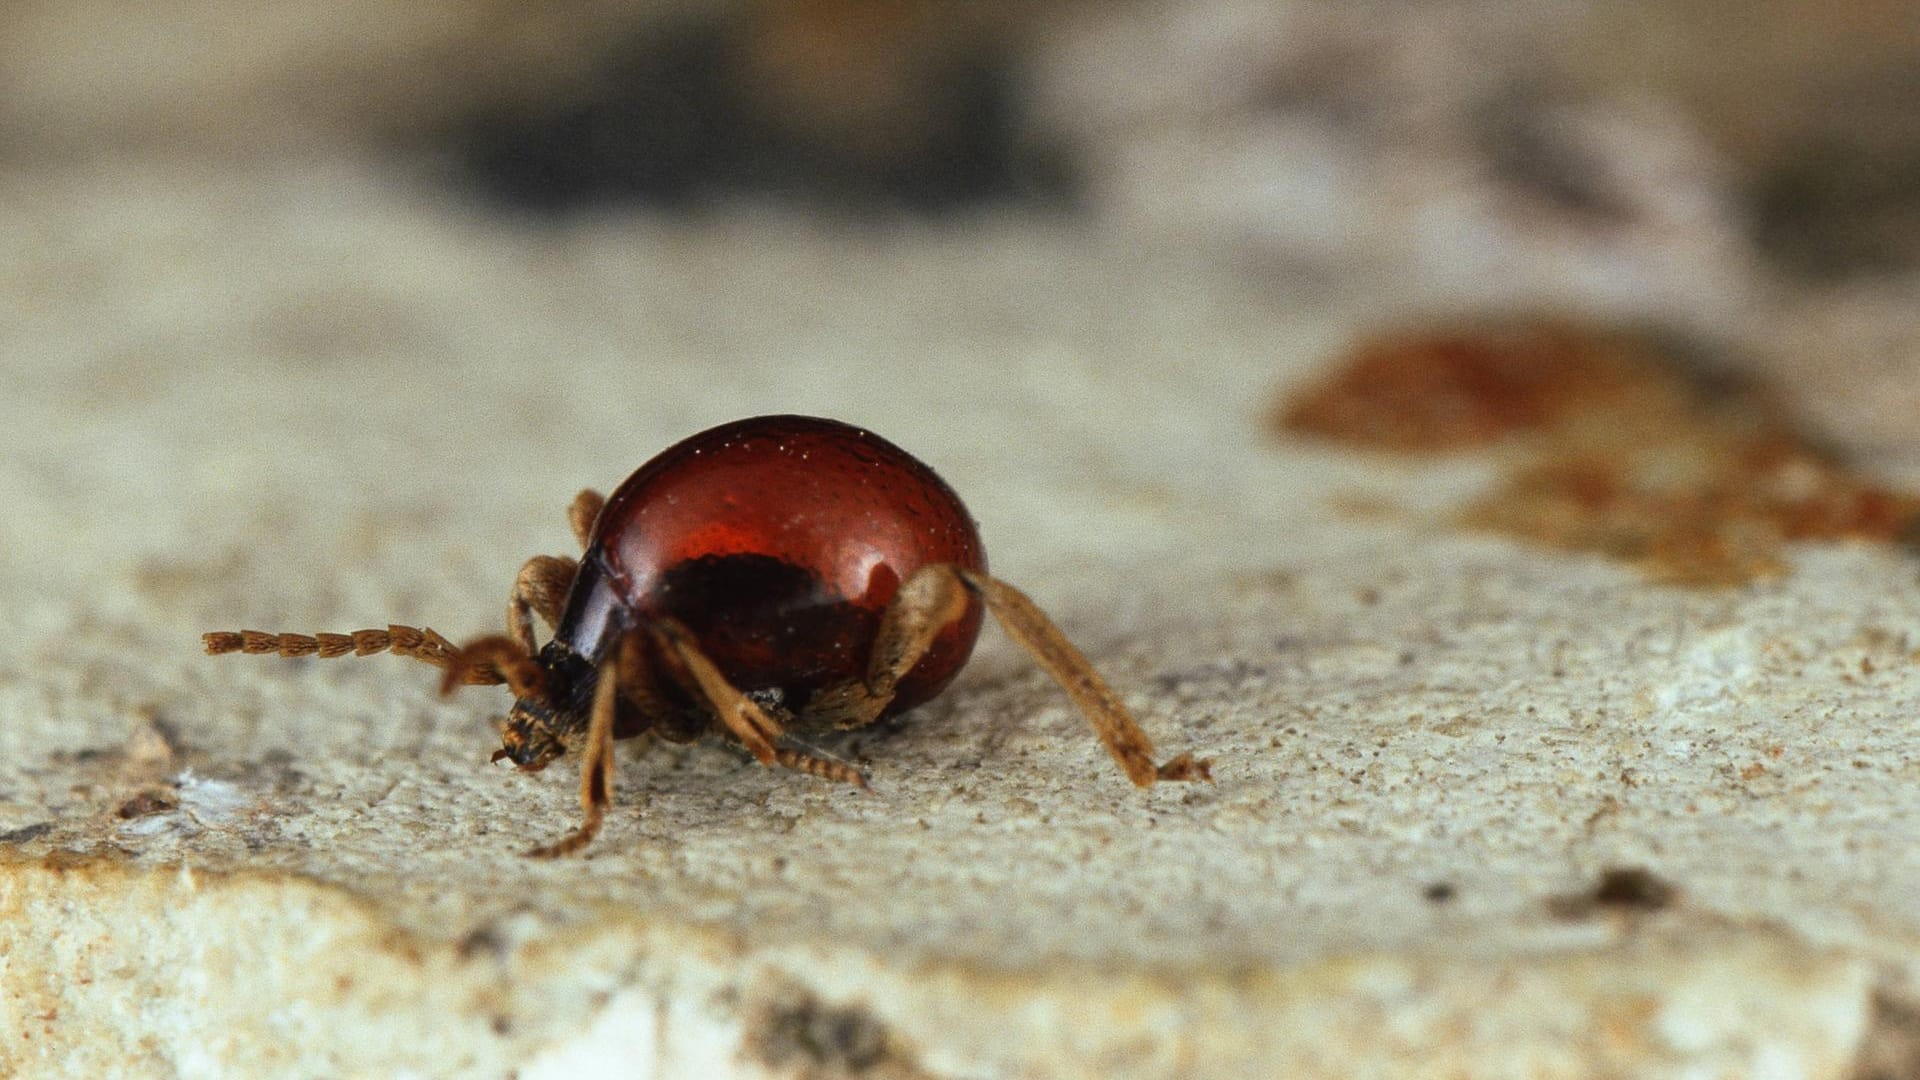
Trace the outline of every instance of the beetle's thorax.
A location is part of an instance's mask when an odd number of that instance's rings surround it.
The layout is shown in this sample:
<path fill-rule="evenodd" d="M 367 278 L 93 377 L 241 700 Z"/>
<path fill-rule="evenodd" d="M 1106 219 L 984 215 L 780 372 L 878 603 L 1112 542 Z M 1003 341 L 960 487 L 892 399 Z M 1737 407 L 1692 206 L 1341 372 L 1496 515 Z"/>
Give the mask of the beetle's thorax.
<path fill-rule="evenodd" d="M 619 581 L 607 568 L 601 546 L 596 542 L 583 556 L 568 594 L 552 640 L 542 651 L 540 657 L 543 666 L 549 666 L 549 656 L 559 649 L 580 660 L 590 669 L 602 663 L 631 622 L 630 606 Z"/>

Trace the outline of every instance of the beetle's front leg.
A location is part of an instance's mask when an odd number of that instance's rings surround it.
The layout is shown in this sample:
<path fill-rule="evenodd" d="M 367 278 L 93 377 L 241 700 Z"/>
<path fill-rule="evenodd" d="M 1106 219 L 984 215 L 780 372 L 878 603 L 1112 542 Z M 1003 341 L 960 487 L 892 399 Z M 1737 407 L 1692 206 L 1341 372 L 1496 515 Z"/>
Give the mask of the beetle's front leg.
<path fill-rule="evenodd" d="M 581 825 L 556 842 L 532 849 L 526 855 L 536 858 L 558 858 L 582 849 L 598 834 L 611 803 L 615 764 L 613 740 L 617 710 L 623 687 L 644 688 L 650 677 L 643 644 L 638 634 L 625 634 L 609 658 L 600 667 L 581 755 L 580 795 L 583 817 Z"/>

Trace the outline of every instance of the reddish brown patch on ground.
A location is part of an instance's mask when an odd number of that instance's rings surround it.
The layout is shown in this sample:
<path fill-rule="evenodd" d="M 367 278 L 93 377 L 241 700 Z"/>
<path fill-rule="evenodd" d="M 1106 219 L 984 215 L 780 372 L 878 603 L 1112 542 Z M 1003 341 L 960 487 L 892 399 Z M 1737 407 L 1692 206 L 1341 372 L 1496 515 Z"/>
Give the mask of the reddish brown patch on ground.
<path fill-rule="evenodd" d="M 1920 498 L 1887 490 L 1804 438 L 1773 396 L 1757 386 L 1711 381 L 1687 370 L 1669 351 L 1636 339 L 1543 322 L 1419 331 L 1367 342 L 1330 378 L 1277 408 L 1274 421 L 1285 431 L 1310 434 L 1365 448 L 1402 453 L 1441 452 L 1504 444 L 1512 450 L 1509 472 L 1497 489 L 1465 509 L 1460 520 L 1469 527 L 1630 562 L 1662 582 L 1705 587 L 1735 585 L 1784 572 L 1787 542 L 1851 540 L 1910 543 L 1920 532 Z"/>
<path fill-rule="evenodd" d="M 1635 387 L 1639 366 L 1630 351 L 1567 326 L 1538 323 L 1460 327 L 1379 337 L 1362 343 L 1331 377 L 1282 402 L 1271 418 L 1278 429 L 1381 450 L 1411 454 L 1476 448 L 1558 424 L 1572 411 L 1613 399 Z"/>

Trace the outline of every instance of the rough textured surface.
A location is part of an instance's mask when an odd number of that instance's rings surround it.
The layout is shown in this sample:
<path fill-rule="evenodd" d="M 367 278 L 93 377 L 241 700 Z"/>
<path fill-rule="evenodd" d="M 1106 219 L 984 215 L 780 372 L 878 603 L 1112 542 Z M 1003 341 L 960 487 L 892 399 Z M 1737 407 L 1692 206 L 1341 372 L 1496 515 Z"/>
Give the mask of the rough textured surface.
<path fill-rule="evenodd" d="M 1020 219 L 883 235 L 821 231 L 763 218 L 530 232 L 484 223 L 349 170 L 212 174 L 150 166 L 6 180 L 0 191 L 1 466 L 0 590 L 10 617 L 0 674 L 0 1070 L 28 1075 L 1017 1076 L 1847 1076 L 1855 1061 L 1908 1069 L 1920 962 L 1920 596 L 1911 559 L 1875 546 L 1798 547 L 1784 580 L 1725 592 L 1663 590 L 1614 565 L 1462 534 L 1446 522 L 1493 474 L 1474 458 L 1422 465 L 1265 440 L 1270 392 L 1309 377 L 1359 323 L 1185 256 Z M 199 656 L 196 634 L 213 628 L 332 630 L 421 621 L 455 637 L 496 629 L 512 574 L 527 554 L 568 550 L 564 505 L 580 485 L 609 486 L 666 442 L 732 416 L 792 409 L 866 423 L 931 462 L 972 504 L 998 571 L 1040 598 L 1126 694 L 1162 746 L 1216 755 L 1215 786 L 1129 788 L 1058 692 L 993 631 L 953 692 L 898 725 L 831 744 L 872 766 L 875 796 L 772 773 L 715 744 L 621 755 L 617 810 L 587 859 L 534 864 L 516 854 L 573 822 L 576 786 L 563 768 L 532 778 L 486 767 L 497 691 L 436 700 L 429 669 L 392 658 L 321 663 Z M 1647 868 L 1675 894 L 1593 892 L 1609 869 Z"/>

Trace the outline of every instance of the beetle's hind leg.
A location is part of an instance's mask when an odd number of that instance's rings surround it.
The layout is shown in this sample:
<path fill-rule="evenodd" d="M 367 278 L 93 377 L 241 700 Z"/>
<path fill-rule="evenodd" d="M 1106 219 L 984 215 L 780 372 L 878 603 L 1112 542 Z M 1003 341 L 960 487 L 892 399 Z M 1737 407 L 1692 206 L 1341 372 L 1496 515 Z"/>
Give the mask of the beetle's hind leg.
<path fill-rule="evenodd" d="M 1033 601 L 1017 588 L 981 572 L 954 568 L 967 589 L 982 598 L 998 622 L 1072 698 L 1117 763 L 1136 785 L 1148 786 L 1158 781 L 1211 781 L 1210 759 L 1195 760 L 1190 753 L 1184 753 L 1156 766 L 1152 744 L 1118 696 L 1083 655 Z"/>
<path fill-rule="evenodd" d="M 805 710 L 806 720 L 846 729 L 862 727 L 878 719 L 895 697 L 899 682 L 922 660 L 940 633 L 966 614 L 971 596 L 952 566 L 941 564 L 922 567 L 903 582 L 882 617 L 864 678 L 830 687 L 816 694 Z"/>
<path fill-rule="evenodd" d="M 1152 743 L 1108 684 L 1056 626 L 1022 591 L 986 574 L 945 564 L 922 567 L 904 582 L 883 616 L 866 679 L 825 690 L 809 707 L 806 718 L 854 728 L 876 720 L 891 702 L 900 682 L 925 655 L 940 632 L 965 615 L 969 596 L 978 596 L 1001 625 L 1072 698 L 1112 756 L 1133 782 L 1144 787 L 1160 780 L 1210 780 L 1210 762 L 1184 753 L 1162 764 L 1155 764 Z"/>

